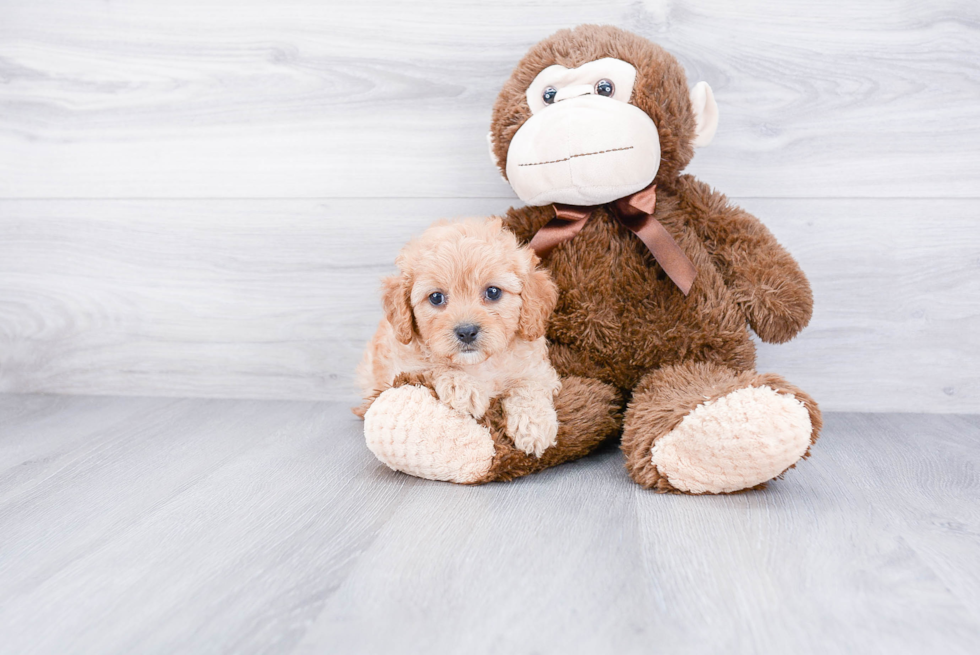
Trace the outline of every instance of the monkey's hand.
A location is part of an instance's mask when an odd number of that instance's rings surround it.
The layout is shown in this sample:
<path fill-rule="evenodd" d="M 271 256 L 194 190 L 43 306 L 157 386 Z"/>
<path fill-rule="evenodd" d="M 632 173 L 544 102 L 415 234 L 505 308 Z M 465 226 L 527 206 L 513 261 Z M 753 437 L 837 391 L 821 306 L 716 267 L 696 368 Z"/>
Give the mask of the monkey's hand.
<path fill-rule="evenodd" d="M 754 216 L 729 202 L 727 198 L 689 175 L 680 177 L 678 188 L 681 205 L 691 219 L 690 223 L 710 252 L 724 280 L 742 309 L 750 325 L 764 342 L 780 343 L 790 340 L 806 326 L 811 318 L 813 299 L 809 282 L 796 261 L 777 241 L 770 231 Z"/>
<path fill-rule="evenodd" d="M 467 375 L 458 371 L 450 371 L 438 375 L 435 380 L 435 391 L 441 401 L 458 411 L 471 415 L 478 420 L 486 413 L 491 400 L 489 392 L 481 385 Z"/>

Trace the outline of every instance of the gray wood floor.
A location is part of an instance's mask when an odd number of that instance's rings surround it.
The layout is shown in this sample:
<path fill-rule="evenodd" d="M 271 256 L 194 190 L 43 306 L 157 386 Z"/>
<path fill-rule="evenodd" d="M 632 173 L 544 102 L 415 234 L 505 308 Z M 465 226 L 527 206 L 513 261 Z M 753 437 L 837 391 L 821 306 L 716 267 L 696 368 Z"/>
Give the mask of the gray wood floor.
<path fill-rule="evenodd" d="M 823 439 L 812 458 L 765 491 L 718 497 L 657 496 L 631 484 L 615 447 L 582 461 L 508 484 L 464 488 L 393 474 L 372 459 L 345 404 L 317 402 L 0 395 L 0 651 L 7 653 L 339 652 L 514 653 L 870 653 L 977 652 L 980 637 L 980 416 L 893 414 L 829 414 Z"/>

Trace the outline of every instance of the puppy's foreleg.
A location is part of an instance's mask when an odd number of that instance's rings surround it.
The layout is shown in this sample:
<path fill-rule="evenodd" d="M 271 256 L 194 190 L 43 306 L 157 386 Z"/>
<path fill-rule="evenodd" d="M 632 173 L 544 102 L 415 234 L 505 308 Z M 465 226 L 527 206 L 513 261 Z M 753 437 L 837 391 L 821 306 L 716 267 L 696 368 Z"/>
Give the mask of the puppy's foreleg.
<path fill-rule="evenodd" d="M 555 444 L 557 440 L 558 422 L 554 404 L 554 396 L 560 387 L 557 375 L 552 373 L 553 378 L 531 380 L 513 389 L 501 400 L 506 418 L 506 433 L 513 440 L 516 447 L 527 453 L 540 457 L 547 448 Z"/>
<path fill-rule="evenodd" d="M 491 398 L 489 391 L 485 386 L 480 384 L 470 376 L 459 371 L 451 370 L 439 374 L 435 376 L 434 384 L 436 393 L 441 401 L 458 411 L 469 414 L 478 420 L 485 414 L 489 406 Z"/>

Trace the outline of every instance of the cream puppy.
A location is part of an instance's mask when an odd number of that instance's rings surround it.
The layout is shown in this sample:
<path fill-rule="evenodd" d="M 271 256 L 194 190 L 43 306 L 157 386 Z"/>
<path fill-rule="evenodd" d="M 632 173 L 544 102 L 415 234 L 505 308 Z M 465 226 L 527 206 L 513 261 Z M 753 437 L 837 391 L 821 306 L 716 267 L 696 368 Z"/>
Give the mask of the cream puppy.
<path fill-rule="evenodd" d="M 549 362 L 545 330 L 557 300 L 557 290 L 547 271 L 537 268 L 538 258 L 529 248 L 519 246 L 513 234 L 502 228 L 500 219 L 436 223 L 404 248 L 395 261 L 400 272 L 383 280 L 383 304 L 385 315 L 358 368 L 357 377 L 366 402 L 354 412 L 362 416 L 374 399 L 404 374 L 428 384 L 443 403 L 478 419 L 483 416 L 493 398 L 500 397 L 506 420 L 506 432 L 518 448 L 538 456 L 555 443 L 558 425 L 553 402 L 561 381 Z"/>

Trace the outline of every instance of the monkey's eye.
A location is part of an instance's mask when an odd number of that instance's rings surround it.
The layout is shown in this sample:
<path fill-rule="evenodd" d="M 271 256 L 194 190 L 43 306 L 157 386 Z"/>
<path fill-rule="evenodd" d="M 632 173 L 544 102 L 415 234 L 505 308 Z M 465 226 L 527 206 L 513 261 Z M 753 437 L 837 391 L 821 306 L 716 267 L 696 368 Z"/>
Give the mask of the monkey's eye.
<path fill-rule="evenodd" d="M 499 288 L 493 286 L 489 286 L 485 291 L 485 296 L 487 300 L 491 301 L 495 301 L 500 299 L 502 292 Z"/>
<path fill-rule="evenodd" d="M 435 306 L 440 306 L 445 304 L 445 295 L 439 292 L 434 292 L 428 296 L 429 303 Z"/>
<path fill-rule="evenodd" d="M 595 88 L 596 94 L 603 96 L 609 97 L 613 95 L 615 90 L 614 84 L 609 79 L 602 79 L 596 83 Z"/>
<path fill-rule="evenodd" d="M 553 104 L 554 100 L 558 90 L 553 87 L 549 86 L 544 90 L 543 95 L 543 101 L 547 104 Z"/>

